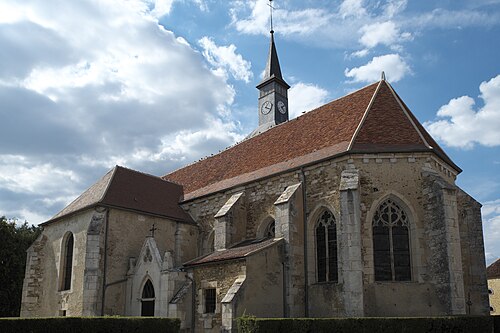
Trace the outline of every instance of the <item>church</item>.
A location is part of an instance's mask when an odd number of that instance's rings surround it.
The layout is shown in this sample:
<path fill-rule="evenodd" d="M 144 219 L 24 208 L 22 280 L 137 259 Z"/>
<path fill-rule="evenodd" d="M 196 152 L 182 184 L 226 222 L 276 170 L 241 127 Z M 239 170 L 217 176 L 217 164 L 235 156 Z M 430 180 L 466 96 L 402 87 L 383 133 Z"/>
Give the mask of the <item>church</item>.
<path fill-rule="evenodd" d="M 28 250 L 21 311 L 23 317 L 108 315 L 177 317 L 181 319 L 183 332 L 234 332 L 236 318 L 244 314 L 260 317 L 344 317 L 486 315 L 489 310 L 480 204 L 455 184 L 460 169 L 427 132 L 383 75 L 380 80 L 291 120 L 288 115 L 288 86 L 282 75 L 272 30 L 264 78 L 257 88 L 259 125 L 245 140 L 223 151 L 160 177 L 116 166 L 61 211 L 43 224 L 43 232 Z"/>

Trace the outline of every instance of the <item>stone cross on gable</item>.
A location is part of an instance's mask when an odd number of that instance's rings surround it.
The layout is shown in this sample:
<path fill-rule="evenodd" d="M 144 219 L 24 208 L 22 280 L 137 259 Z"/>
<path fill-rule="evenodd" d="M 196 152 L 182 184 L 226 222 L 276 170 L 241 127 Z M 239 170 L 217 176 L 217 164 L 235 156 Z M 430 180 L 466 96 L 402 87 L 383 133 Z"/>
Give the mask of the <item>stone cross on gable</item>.
<path fill-rule="evenodd" d="M 155 238 L 154 237 L 154 234 L 155 230 L 158 230 L 158 228 L 156 228 L 154 222 L 152 226 L 149 230 L 151 233 L 151 237 Z"/>

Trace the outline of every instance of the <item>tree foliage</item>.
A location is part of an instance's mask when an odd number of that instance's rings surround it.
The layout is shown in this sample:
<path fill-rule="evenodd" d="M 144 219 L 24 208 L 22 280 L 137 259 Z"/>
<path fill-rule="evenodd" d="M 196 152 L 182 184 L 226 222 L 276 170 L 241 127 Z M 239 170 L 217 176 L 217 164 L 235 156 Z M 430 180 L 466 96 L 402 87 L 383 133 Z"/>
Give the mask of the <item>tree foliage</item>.
<path fill-rule="evenodd" d="M 41 227 L 29 226 L 27 222 L 20 224 L 16 224 L 16 220 L 9 220 L 3 216 L 0 219 L 0 317 L 12 317 L 19 316 L 20 312 L 22 290 L 26 261 L 26 251 L 38 236 L 41 231 Z"/>

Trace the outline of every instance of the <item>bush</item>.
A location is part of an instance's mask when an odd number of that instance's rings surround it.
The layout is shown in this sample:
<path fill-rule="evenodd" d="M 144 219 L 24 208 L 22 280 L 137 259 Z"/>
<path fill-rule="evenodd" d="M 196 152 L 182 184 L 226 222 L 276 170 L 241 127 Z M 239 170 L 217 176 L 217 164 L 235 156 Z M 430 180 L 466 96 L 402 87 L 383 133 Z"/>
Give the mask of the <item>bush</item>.
<path fill-rule="evenodd" d="M 159 332 L 166 333 L 177 333 L 180 329 L 180 320 L 171 318 L 137 317 L 57 317 L 53 318 L 0 318 L 0 332 L 5 333 L 71 333 L 102 333 L 115 332 L 126 333 L 130 332 L 153 333 Z"/>
<path fill-rule="evenodd" d="M 297 333 L 321 333 L 325 332 L 340 333 L 427 333 L 435 332 L 446 333 L 466 333 L 470 332 L 479 333 L 487 333 L 492 332 L 493 324 L 493 318 L 486 316 L 468 316 L 446 317 L 416 318 L 337 318 L 327 319 L 323 318 L 293 319 L 258 319 L 254 317 L 245 316 L 237 319 L 238 333 L 274 333 L 278 332 Z"/>

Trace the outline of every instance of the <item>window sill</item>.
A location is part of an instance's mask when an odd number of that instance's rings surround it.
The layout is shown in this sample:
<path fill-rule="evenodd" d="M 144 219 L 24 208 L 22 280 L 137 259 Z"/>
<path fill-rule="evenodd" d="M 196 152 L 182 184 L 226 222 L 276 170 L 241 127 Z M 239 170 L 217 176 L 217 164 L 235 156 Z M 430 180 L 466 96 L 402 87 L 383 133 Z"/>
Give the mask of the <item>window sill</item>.
<path fill-rule="evenodd" d="M 337 281 L 324 281 L 320 282 L 316 282 L 311 284 L 312 285 L 342 285 Z"/>
<path fill-rule="evenodd" d="M 415 284 L 419 282 L 417 281 L 409 280 L 411 281 L 373 281 L 374 284 L 379 284 L 383 285 L 390 284 Z"/>
<path fill-rule="evenodd" d="M 58 293 L 62 295 L 69 294 L 70 294 L 74 291 L 71 289 L 67 289 L 69 290 L 59 290 Z"/>

